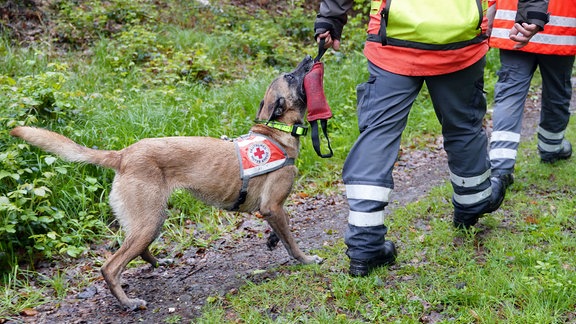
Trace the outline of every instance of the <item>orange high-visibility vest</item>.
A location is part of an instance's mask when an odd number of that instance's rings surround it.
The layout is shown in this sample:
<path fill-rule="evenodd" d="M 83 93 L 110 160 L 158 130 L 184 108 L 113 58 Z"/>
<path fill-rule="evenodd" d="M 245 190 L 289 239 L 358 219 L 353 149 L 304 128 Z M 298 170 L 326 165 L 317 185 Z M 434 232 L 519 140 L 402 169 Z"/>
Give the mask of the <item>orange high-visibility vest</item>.
<path fill-rule="evenodd" d="M 528 44 L 519 50 L 527 52 L 541 54 L 564 55 L 576 55 L 576 1 L 572 0 L 550 0 L 548 8 L 550 15 L 550 19 L 542 31 L 533 36 Z M 516 43 L 509 39 L 509 32 L 513 25 L 515 20 L 517 7 L 517 0 L 496 0 L 496 12 L 491 35 L 489 41 L 489 45 L 496 48 L 512 50 Z"/>

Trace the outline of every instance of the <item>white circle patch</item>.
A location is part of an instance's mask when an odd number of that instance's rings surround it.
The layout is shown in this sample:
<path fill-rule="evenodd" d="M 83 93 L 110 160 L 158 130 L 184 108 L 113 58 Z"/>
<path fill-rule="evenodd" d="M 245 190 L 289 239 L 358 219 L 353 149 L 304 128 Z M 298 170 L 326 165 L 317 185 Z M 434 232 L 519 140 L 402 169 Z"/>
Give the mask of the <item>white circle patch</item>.
<path fill-rule="evenodd" d="M 253 164 L 258 164 L 258 165 L 267 163 L 271 157 L 271 153 L 270 148 L 266 145 L 262 143 L 253 143 L 248 149 L 248 157 Z"/>

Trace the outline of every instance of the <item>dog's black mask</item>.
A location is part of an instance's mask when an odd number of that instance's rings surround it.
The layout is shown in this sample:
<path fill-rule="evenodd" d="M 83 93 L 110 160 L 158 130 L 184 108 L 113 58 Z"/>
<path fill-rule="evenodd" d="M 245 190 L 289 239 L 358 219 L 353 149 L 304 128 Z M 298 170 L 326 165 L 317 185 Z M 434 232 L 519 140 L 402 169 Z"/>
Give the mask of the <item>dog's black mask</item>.
<path fill-rule="evenodd" d="M 276 120 L 285 114 L 286 109 L 296 107 L 303 118 L 306 110 L 306 94 L 304 88 L 304 81 L 305 77 L 310 71 L 314 63 L 310 56 L 306 56 L 293 71 L 287 73 L 283 73 L 270 84 L 260 105 L 257 115 L 257 119 L 262 120 Z M 288 107 L 290 104 L 292 107 Z"/>

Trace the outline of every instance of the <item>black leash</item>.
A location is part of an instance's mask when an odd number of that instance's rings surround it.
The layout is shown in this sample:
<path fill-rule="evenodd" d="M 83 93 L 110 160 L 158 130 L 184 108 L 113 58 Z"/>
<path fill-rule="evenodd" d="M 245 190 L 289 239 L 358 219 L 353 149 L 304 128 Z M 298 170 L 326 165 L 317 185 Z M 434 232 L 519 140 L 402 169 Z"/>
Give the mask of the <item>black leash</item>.
<path fill-rule="evenodd" d="M 325 43 L 325 39 L 323 38 L 321 38 L 319 42 L 318 53 L 316 57 L 314 58 L 314 62 L 319 62 L 320 60 L 327 50 L 328 49 L 324 48 Z"/>

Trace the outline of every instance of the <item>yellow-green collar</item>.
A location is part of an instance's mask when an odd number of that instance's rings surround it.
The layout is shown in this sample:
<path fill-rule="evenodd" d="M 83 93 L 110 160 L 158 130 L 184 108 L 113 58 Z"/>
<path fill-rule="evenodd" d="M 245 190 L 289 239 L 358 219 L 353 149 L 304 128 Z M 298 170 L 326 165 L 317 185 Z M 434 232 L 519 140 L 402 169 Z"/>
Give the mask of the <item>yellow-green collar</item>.
<path fill-rule="evenodd" d="M 258 124 L 262 124 L 275 129 L 281 130 L 285 132 L 290 133 L 294 136 L 304 136 L 307 134 L 308 128 L 305 126 L 300 124 L 290 125 L 276 121 L 254 120 Z"/>

